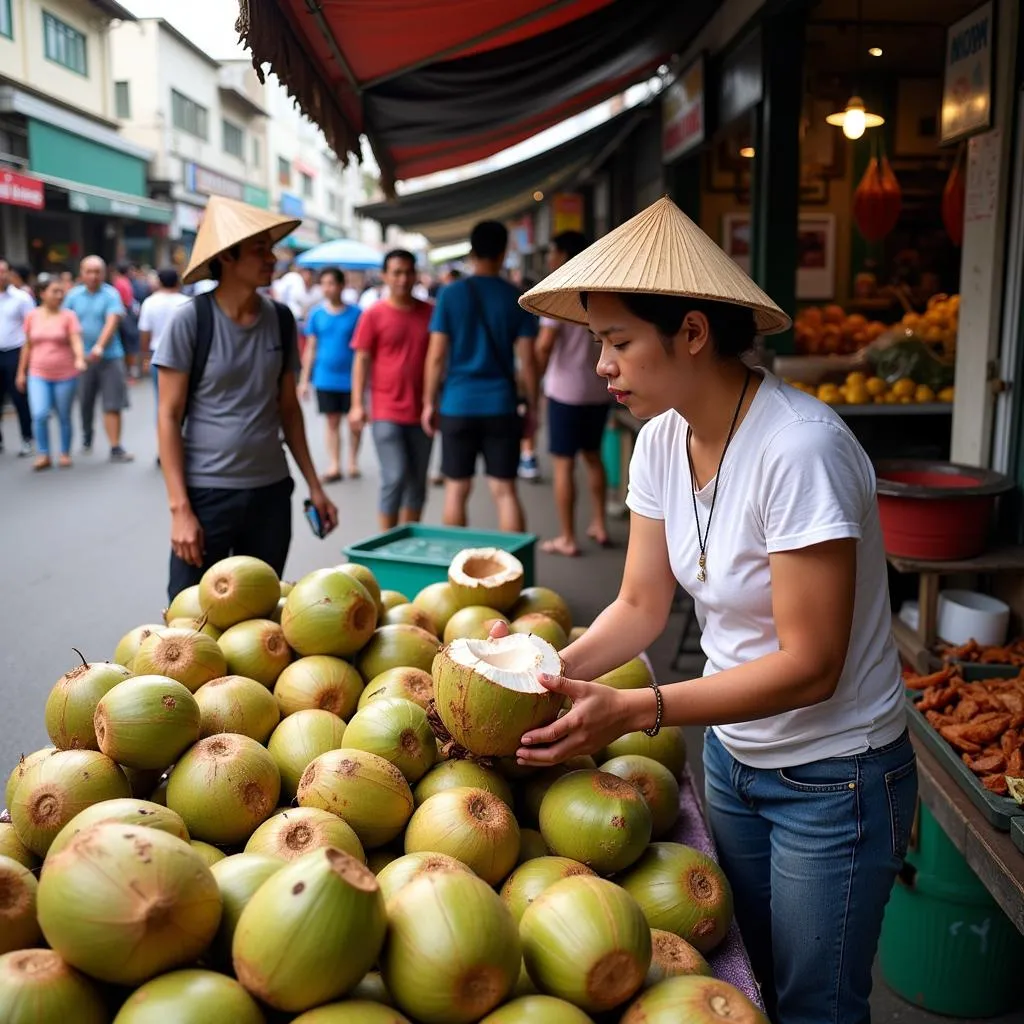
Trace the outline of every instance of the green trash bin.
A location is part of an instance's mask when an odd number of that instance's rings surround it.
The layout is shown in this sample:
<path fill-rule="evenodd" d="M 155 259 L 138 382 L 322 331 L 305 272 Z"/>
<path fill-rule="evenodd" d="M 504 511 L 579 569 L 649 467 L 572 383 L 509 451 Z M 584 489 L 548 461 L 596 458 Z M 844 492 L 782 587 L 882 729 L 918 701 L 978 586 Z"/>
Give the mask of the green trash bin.
<path fill-rule="evenodd" d="M 884 919 L 879 950 L 882 978 L 902 998 L 929 1011 L 953 1017 L 980 1018 L 1001 1015 L 1023 1005 L 1020 971 L 1024 965 L 1024 937 L 1016 930 L 926 808 L 921 805 L 917 845 L 908 853 L 906 865 L 894 888 Z"/>

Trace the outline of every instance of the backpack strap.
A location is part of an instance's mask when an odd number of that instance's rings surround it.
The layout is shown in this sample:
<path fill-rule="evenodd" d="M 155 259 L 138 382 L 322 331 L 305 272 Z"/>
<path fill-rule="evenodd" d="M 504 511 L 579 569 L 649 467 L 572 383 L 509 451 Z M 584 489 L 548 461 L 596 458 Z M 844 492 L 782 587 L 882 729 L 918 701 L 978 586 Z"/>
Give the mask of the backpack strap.
<path fill-rule="evenodd" d="M 273 300 L 277 316 L 282 358 L 278 381 L 279 389 L 285 373 L 291 368 L 292 355 L 297 346 L 297 325 L 291 309 L 285 304 Z"/>
<path fill-rule="evenodd" d="M 206 368 L 212 346 L 213 328 L 213 291 L 207 291 L 193 298 L 196 315 L 196 336 L 185 404 L 182 420 L 183 426 L 188 415 L 193 399 Z"/>

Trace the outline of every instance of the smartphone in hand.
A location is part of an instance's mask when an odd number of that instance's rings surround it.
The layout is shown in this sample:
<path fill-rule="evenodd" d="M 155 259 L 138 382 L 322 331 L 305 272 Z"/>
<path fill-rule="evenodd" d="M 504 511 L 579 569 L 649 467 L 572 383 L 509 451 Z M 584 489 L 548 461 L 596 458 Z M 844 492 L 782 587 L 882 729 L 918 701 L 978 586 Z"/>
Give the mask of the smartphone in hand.
<path fill-rule="evenodd" d="M 306 519 L 309 523 L 312 531 L 317 538 L 323 539 L 325 535 L 323 524 L 317 509 L 310 499 L 306 499 L 304 503 L 304 514 Z"/>

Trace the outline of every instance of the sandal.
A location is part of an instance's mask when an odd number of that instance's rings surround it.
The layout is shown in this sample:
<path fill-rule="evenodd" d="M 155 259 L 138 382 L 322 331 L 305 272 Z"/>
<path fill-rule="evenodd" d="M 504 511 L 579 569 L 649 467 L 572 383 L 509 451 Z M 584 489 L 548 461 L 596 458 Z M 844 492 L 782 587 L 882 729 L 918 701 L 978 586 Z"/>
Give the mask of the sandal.
<path fill-rule="evenodd" d="M 52 465 L 50 457 L 47 455 L 41 455 L 33 462 L 33 471 L 43 471 L 49 469 Z"/>
<path fill-rule="evenodd" d="M 59 456 L 58 463 L 59 468 L 64 469 L 71 468 L 73 464 L 70 454 L 64 453 Z"/>
<path fill-rule="evenodd" d="M 321 476 L 321 483 L 326 485 L 327 484 L 335 483 L 343 480 L 344 478 L 340 471 L 335 473 L 328 473 Z"/>

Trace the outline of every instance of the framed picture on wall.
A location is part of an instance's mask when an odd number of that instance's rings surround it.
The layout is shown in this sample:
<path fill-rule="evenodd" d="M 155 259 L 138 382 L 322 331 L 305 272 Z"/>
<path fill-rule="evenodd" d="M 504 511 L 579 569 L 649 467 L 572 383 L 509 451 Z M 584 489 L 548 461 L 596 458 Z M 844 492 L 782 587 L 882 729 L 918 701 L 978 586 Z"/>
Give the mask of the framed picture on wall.
<path fill-rule="evenodd" d="M 798 300 L 824 300 L 834 298 L 836 283 L 836 224 L 835 215 L 831 213 L 800 213 L 797 242 L 797 271 L 796 296 Z"/>
<path fill-rule="evenodd" d="M 751 217 L 748 211 L 723 214 L 722 241 L 722 248 L 744 272 L 750 274 L 751 258 Z"/>

